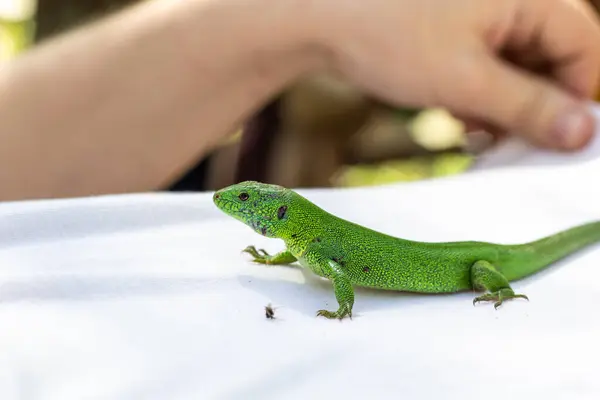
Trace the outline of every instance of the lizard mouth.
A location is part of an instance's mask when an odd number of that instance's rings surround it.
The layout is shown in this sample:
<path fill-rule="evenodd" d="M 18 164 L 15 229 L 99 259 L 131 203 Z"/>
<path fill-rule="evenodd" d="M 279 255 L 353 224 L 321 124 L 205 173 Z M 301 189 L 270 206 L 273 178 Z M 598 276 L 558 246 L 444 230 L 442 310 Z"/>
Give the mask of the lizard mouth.
<path fill-rule="evenodd" d="M 257 214 L 250 208 L 240 207 L 240 204 L 223 198 L 216 193 L 213 197 L 213 201 L 218 208 L 226 214 L 232 216 L 250 227 L 256 232 L 266 236 L 268 232 L 267 222 L 264 218 Z"/>
<path fill-rule="evenodd" d="M 251 208 L 246 208 L 240 207 L 239 203 L 225 199 L 217 193 L 213 197 L 213 201 L 216 206 L 222 211 L 229 215 L 234 216 L 245 217 L 254 217 L 255 215 Z M 249 222 L 248 220 L 244 222 Z"/>

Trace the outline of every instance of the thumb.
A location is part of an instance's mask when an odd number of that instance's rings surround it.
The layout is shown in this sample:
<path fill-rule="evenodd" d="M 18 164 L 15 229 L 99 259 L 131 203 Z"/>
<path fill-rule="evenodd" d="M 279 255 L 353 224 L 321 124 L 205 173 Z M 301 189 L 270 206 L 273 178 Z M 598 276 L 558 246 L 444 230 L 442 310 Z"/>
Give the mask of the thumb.
<path fill-rule="evenodd" d="M 481 62 L 472 63 L 475 69 L 468 81 L 463 81 L 458 97 L 469 104 L 462 104 L 460 112 L 467 111 L 470 116 L 489 122 L 513 134 L 522 136 L 540 146 L 566 150 L 578 149 L 586 145 L 594 133 L 594 119 L 585 102 L 550 82 L 540 77 L 502 62 L 486 55 Z"/>

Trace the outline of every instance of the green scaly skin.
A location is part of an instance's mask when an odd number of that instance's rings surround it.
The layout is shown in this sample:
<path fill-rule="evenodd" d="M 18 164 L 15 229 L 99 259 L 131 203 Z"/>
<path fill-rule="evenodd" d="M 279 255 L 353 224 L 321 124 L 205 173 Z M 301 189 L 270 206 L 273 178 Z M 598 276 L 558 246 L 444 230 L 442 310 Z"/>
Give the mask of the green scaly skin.
<path fill-rule="evenodd" d="M 250 246 L 245 249 L 258 263 L 273 265 L 291 264 L 296 261 L 316 274 L 331 281 L 339 307 L 336 311 L 318 310 L 317 316 L 341 319 L 352 316 L 355 286 L 420 293 L 450 293 L 469 290 L 488 292 L 473 299 L 473 304 L 482 301 L 493 301 L 496 309 L 506 300 L 517 298 L 529 299 L 524 295 L 515 293 L 509 283 L 533 274 L 576 251 L 600 240 L 600 221 L 581 225 L 529 243 L 508 245 L 473 241 L 451 242 L 418 242 L 386 235 L 332 215 L 292 190 L 280 186 L 247 181 L 218 190 L 213 197 L 214 204 L 226 214 L 244 223 L 263 236 L 282 239 L 287 248 L 274 256 Z"/>

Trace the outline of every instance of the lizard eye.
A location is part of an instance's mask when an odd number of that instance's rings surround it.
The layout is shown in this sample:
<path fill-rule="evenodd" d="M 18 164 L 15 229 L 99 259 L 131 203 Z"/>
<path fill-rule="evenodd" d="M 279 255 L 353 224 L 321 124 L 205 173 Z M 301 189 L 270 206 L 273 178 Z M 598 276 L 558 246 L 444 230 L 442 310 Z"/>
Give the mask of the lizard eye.
<path fill-rule="evenodd" d="M 238 196 L 241 201 L 246 201 L 249 197 L 248 193 L 244 192 L 242 193 Z"/>

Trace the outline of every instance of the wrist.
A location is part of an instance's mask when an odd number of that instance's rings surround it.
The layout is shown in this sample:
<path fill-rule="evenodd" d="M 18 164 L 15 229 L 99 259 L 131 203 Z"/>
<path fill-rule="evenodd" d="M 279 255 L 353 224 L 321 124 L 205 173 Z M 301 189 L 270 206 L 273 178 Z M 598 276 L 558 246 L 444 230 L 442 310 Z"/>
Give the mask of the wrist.
<path fill-rule="evenodd" d="M 231 76 L 252 75 L 263 84 L 277 90 L 304 75 L 327 68 L 329 62 L 327 49 L 316 40 L 304 2 L 296 0 L 200 0 L 189 3 L 194 10 L 187 10 L 188 15 L 202 15 L 202 24 L 197 20 L 190 19 L 191 32 L 187 33 L 190 38 L 188 43 L 193 59 L 191 63 L 197 76 L 202 76 L 204 72 L 213 73 L 213 68 L 223 70 L 231 69 Z M 203 52 L 209 40 L 219 54 L 211 50 L 211 57 L 221 62 L 214 63 L 206 57 Z"/>

